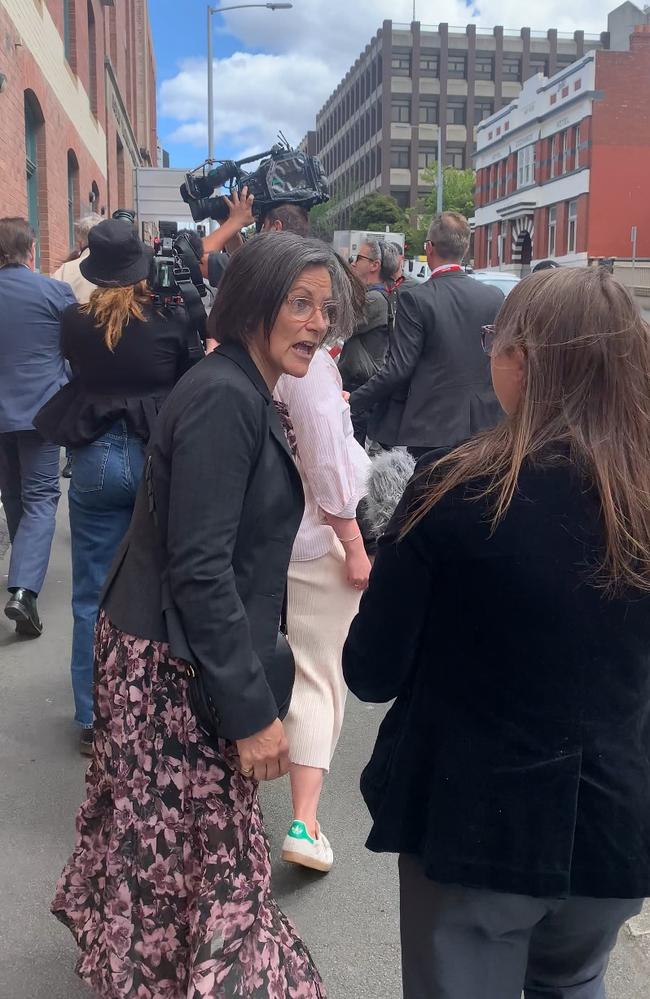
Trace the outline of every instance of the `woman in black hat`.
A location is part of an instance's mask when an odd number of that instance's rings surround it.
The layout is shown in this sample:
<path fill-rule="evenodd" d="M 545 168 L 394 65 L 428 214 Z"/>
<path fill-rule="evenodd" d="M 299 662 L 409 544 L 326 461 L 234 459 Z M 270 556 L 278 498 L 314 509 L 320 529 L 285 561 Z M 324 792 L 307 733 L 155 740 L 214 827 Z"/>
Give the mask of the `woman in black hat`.
<path fill-rule="evenodd" d="M 71 667 L 76 721 L 82 726 L 80 745 L 82 753 L 92 753 L 93 632 L 97 617 L 100 593 L 114 554 L 129 525 L 144 459 L 144 448 L 160 405 L 188 365 L 187 330 L 182 318 L 154 307 L 147 280 L 153 255 L 127 222 L 110 219 L 97 224 L 89 233 L 89 255 L 79 264 L 82 275 L 97 287 L 87 304 L 71 306 L 63 315 L 61 329 L 62 351 L 72 367 L 74 378 L 41 412 L 36 419 L 42 434 L 72 451 L 72 475 L 69 493 L 73 580 L 72 606 L 74 619 Z"/>

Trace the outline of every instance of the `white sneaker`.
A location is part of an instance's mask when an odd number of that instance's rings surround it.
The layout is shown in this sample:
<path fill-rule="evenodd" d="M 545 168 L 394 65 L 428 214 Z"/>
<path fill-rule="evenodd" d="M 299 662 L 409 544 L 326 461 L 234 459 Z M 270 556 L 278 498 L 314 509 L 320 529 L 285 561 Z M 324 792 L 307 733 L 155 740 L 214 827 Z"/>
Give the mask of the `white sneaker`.
<path fill-rule="evenodd" d="M 333 853 L 330 843 L 318 826 L 318 838 L 313 838 L 308 834 L 305 824 L 299 820 L 294 820 L 284 841 L 281 857 L 284 861 L 304 866 L 311 869 L 322 872 L 329 872 L 333 865 Z"/>

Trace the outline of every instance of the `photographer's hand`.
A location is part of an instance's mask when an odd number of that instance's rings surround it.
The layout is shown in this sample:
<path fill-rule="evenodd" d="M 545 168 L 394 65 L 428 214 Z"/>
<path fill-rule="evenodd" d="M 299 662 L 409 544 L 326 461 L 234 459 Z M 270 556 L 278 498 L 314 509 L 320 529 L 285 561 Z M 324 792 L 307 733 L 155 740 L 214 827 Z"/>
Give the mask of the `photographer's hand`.
<path fill-rule="evenodd" d="M 233 247 L 229 245 L 235 238 L 239 237 L 240 229 L 249 225 L 253 222 L 252 206 L 254 201 L 254 196 L 248 194 L 248 188 L 244 187 L 240 195 L 235 189 L 232 193 L 231 198 L 224 198 L 229 208 L 229 218 L 215 231 L 203 239 L 203 257 L 201 263 L 201 271 L 204 278 L 208 278 L 208 260 L 210 253 L 218 253 L 228 248 L 232 252 Z"/>
<path fill-rule="evenodd" d="M 224 225 L 231 223 L 236 224 L 236 230 L 238 231 L 252 224 L 254 220 L 252 209 L 255 195 L 249 194 L 248 187 L 244 186 L 240 196 L 239 192 L 235 189 L 231 192 L 231 197 L 224 199 L 229 208 L 229 220 Z"/>

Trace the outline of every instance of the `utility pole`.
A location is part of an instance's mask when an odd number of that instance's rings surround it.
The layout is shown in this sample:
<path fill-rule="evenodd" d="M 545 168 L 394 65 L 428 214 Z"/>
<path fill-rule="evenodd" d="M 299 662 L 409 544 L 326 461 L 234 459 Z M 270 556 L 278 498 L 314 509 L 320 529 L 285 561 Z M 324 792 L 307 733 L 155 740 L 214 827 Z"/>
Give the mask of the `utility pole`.
<path fill-rule="evenodd" d="M 443 154 L 442 131 L 442 124 L 439 122 L 438 131 L 437 164 L 437 201 L 436 210 L 439 216 L 443 210 L 443 165 L 442 160 Z"/>

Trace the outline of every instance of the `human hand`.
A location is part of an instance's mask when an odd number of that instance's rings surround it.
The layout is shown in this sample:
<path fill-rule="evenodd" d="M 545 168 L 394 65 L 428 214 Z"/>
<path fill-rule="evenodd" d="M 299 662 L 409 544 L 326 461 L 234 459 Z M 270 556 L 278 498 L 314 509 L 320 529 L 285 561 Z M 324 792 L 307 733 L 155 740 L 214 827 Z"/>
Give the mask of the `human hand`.
<path fill-rule="evenodd" d="M 258 780 L 273 780 L 286 774 L 289 769 L 289 747 L 282 722 L 277 718 L 271 725 L 250 737 L 237 741 L 241 771 L 244 776 Z"/>
<path fill-rule="evenodd" d="M 244 186 L 240 195 L 236 188 L 232 190 L 230 198 L 226 197 L 224 199 L 229 209 L 229 221 L 236 223 L 238 229 L 244 228 L 252 224 L 254 220 L 252 209 L 254 199 L 254 195 L 248 193 L 248 186 Z"/>
<path fill-rule="evenodd" d="M 364 591 L 368 585 L 371 568 L 371 563 L 367 555 L 363 544 L 359 542 L 359 545 L 346 551 L 346 574 L 349 585 L 360 591 Z"/>
<path fill-rule="evenodd" d="M 349 403 L 350 397 L 350 392 L 348 392 L 344 390 L 342 394 L 344 401 Z"/>

